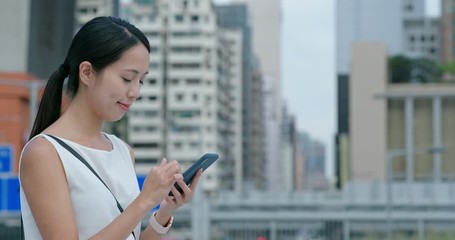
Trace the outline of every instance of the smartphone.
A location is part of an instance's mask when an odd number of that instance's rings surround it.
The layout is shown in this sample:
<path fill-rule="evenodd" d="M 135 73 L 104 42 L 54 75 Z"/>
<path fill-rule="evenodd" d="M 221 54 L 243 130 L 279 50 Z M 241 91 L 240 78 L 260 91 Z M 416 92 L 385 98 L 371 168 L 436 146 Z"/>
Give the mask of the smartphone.
<path fill-rule="evenodd" d="M 207 153 L 202 156 L 189 168 L 183 173 L 184 182 L 189 186 L 194 177 L 198 170 L 202 168 L 202 171 L 204 171 L 219 158 L 219 155 L 215 153 Z M 179 183 L 175 183 L 175 188 L 181 193 L 183 193 L 183 191 L 178 184 Z M 173 196 L 172 191 L 171 193 L 170 191 L 169 196 Z"/>

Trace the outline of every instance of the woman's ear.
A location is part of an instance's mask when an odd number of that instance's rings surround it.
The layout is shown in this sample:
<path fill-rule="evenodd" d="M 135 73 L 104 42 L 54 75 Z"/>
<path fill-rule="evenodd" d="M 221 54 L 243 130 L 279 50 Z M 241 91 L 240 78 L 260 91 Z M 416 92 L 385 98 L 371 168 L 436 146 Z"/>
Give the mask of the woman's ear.
<path fill-rule="evenodd" d="M 90 62 L 86 61 L 84 61 L 80 63 L 79 68 L 79 78 L 82 83 L 88 86 L 94 83 L 94 71 L 93 67 Z"/>

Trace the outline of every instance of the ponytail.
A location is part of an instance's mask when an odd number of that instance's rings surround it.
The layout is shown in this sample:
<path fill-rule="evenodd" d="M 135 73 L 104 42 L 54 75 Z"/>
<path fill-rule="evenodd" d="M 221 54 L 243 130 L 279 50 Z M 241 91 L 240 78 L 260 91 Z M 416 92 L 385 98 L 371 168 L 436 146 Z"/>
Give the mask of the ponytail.
<path fill-rule="evenodd" d="M 47 82 L 40 102 L 39 107 L 31 133 L 29 139 L 31 139 L 35 136 L 39 134 L 48 127 L 52 124 L 60 117 L 61 111 L 62 96 L 63 88 L 63 84 L 65 79 L 68 75 L 68 71 L 66 66 L 62 64 L 52 75 Z"/>

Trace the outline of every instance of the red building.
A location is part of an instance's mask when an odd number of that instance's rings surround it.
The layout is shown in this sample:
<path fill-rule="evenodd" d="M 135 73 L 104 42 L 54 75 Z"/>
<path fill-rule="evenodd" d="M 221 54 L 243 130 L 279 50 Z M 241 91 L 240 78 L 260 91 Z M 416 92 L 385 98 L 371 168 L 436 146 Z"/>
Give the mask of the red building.
<path fill-rule="evenodd" d="M 30 131 L 30 90 L 27 84 L 32 81 L 36 81 L 37 78 L 29 74 L 20 72 L 0 72 L 0 144 L 5 144 L 13 146 L 13 156 L 12 171 L 17 174 L 18 168 L 18 162 L 21 151 L 28 138 Z"/>

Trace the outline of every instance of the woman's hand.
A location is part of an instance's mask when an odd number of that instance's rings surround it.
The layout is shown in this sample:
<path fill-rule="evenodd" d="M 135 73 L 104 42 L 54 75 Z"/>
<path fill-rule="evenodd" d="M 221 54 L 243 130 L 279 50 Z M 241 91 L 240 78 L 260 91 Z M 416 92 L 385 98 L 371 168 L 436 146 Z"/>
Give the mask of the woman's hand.
<path fill-rule="evenodd" d="M 183 177 L 181 173 L 180 166 L 176 160 L 168 162 L 164 157 L 159 166 L 153 167 L 149 173 L 144 181 L 143 185 L 142 190 L 139 196 L 144 200 L 148 208 L 152 208 L 162 201 L 169 193 L 173 187 L 176 181 L 183 181 Z"/>
<path fill-rule="evenodd" d="M 194 194 L 196 188 L 200 177 L 202 173 L 202 169 L 199 169 L 192 181 L 189 187 L 184 183 L 183 178 L 178 180 L 177 179 L 177 183 L 183 191 L 181 194 L 174 186 L 172 189 L 173 196 L 168 196 L 161 202 L 159 212 L 158 210 L 157 215 L 163 216 L 164 218 L 172 216 L 173 212 L 180 207 L 185 204 L 189 202 Z"/>

